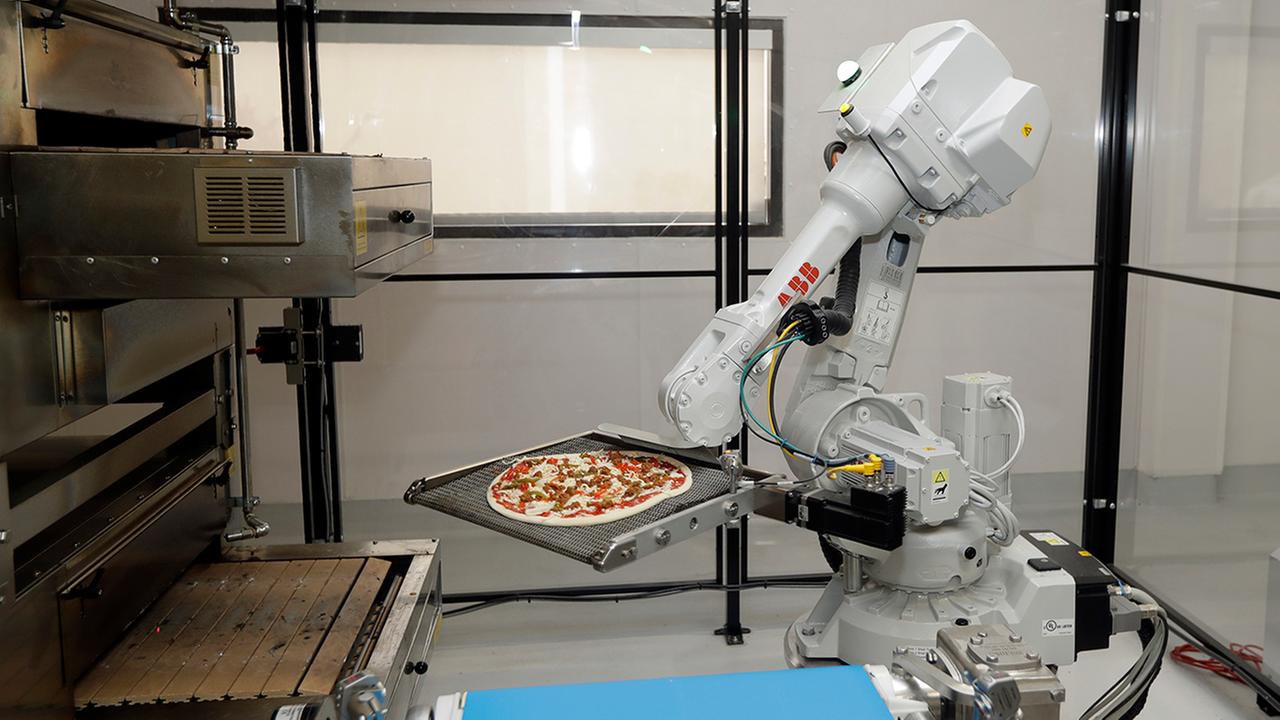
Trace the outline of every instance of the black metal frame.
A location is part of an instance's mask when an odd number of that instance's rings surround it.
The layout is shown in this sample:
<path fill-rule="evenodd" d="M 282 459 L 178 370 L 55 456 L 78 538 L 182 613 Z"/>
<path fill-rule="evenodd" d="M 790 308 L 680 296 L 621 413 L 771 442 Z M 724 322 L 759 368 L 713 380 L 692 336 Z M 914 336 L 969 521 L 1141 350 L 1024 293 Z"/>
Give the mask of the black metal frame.
<path fill-rule="evenodd" d="M 1280 301 L 1280 290 L 1254 287 L 1132 265 L 1130 259 L 1130 240 L 1136 129 L 1141 0 L 1107 0 L 1104 42 L 1102 104 L 1099 122 L 1099 175 L 1095 255 L 1097 264 L 1094 289 L 1087 422 L 1083 546 L 1112 566 L 1118 576 L 1129 582 L 1136 581 L 1123 567 L 1115 565 L 1124 382 L 1129 276 L 1134 275 Z M 1280 709 L 1280 686 L 1240 659 L 1171 600 L 1146 587 L 1162 604 L 1173 622 L 1249 682 L 1245 683 L 1258 693 L 1259 706 Z M 1188 204 L 1189 222 L 1198 220 L 1193 204 Z M 1198 171 L 1200 158 L 1196 155 L 1193 169 Z"/>
<path fill-rule="evenodd" d="M 1093 296 L 1084 486 L 1083 545 L 1106 563 L 1114 562 L 1119 467 L 1122 426 L 1121 422 L 1128 285 L 1127 266 L 1129 252 L 1137 79 L 1139 0 L 1108 0 L 1104 38 L 1103 83 L 1099 124 L 1099 171 L 1095 251 L 1096 271 Z M 1118 21 L 1118 13 L 1128 13 L 1128 21 Z"/>
<path fill-rule="evenodd" d="M 312 346 L 317 356 L 305 358 L 302 383 L 297 388 L 297 412 L 299 427 L 299 446 L 305 542 L 341 542 L 343 538 L 341 506 L 341 473 L 334 362 L 327 355 L 324 337 L 332 328 L 332 301 L 327 298 L 293 298 L 292 305 L 300 310 L 303 333 L 318 338 Z M 321 116 L 317 57 L 316 0 L 299 3 L 277 0 L 277 10 L 272 14 L 277 27 L 282 95 L 282 115 L 285 151 L 322 151 Z"/>
<path fill-rule="evenodd" d="M 748 275 L 750 226 L 746 217 L 749 198 L 748 147 L 748 121 L 743 112 L 749 101 L 748 60 L 750 18 L 747 2 L 736 3 L 732 11 L 726 1 L 712 0 L 713 30 L 715 34 L 716 132 L 717 151 L 716 194 L 716 239 L 717 267 L 724 267 L 723 297 L 717 292 L 716 309 L 745 301 Z M 733 587 L 746 582 L 748 575 L 748 517 L 716 529 L 716 580 Z M 741 645 L 750 629 L 742 625 L 740 591 L 727 591 L 725 595 L 725 623 L 714 632 L 723 637 L 727 645 Z M 728 445 L 740 451 L 745 464 L 748 450 L 744 431 Z M 722 233 L 725 258 L 720 263 Z M 718 156 L 722 147 L 725 155 L 723 166 Z"/>

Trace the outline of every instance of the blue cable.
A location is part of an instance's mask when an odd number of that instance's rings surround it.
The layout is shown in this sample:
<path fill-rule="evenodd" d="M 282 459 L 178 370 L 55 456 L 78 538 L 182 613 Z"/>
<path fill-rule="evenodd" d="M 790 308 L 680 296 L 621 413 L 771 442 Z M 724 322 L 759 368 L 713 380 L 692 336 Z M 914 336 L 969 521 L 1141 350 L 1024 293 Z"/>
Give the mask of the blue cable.
<path fill-rule="evenodd" d="M 828 467 L 848 464 L 857 460 L 857 456 L 848 458 L 830 459 L 819 457 L 802 450 L 771 430 L 755 417 L 746 399 L 745 386 L 751 372 L 759 361 L 767 354 L 778 348 L 804 339 L 804 335 L 797 335 L 777 342 L 763 349 L 750 358 L 746 364 L 740 382 L 740 404 L 748 418 L 763 432 L 776 441 L 779 446 L 818 465 Z"/>

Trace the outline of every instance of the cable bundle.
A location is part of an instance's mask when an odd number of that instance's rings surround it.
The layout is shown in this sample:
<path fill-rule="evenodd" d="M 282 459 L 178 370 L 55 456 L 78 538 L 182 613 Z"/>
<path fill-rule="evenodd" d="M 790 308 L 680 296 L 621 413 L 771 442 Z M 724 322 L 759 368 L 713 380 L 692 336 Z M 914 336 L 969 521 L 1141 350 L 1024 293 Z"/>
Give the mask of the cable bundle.
<path fill-rule="evenodd" d="M 1018 431 L 1017 441 L 1008 459 L 999 468 L 989 473 L 981 473 L 969 467 L 971 477 L 970 500 L 974 506 L 987 511 L 995 530 L 989 537 L 995 544 L 1007 548 L 1020 534 L 1020 524 L 1011 509 L 998 499 L 999 487 L 996 478 L 1010 470 L 1022 448 L 1026 437 L 1025 415 L 1018 401 L 1009 393 L 1002 393 L 998 399 L 999 403 L 1010 410 L 1014 416 Z"/>
<path fill-rule="evenodd" d="M 1081 720 L 1129 720 L 1137 716 L 1144 706 L 1149 689 L 1160 669 L 1163 656 L 1168 643 L 1169 629 L 1166 613 L 1148 593 L 1126 585 L 1123 592 L 1137 604 L 1157 607 L 1157 613 L 1153 618 L 1142 621 L 1139 636 L 1143 643 L 1143 650 L 1129 671 L 1114 684 L 1081 715 Z"/>
<path fill-rule="evenodd" d="M 777 370 L 787 349 L 793 344 L 805 340 L 805 334 L 792 334 L 800 324 L 798 320 L 785 327 L 778 337 L 778 341 L 764 348 L 749 359 L 744 368 L 740 382 L 739 401 L 749 431 L 762 440 L 781 449 L 793 457 L 799 457 L 809 460 L 813 465 L 822 467 L 819 473 L 803 481 L 815 480 L 830 469 L 856 462 L 861 457 L 835 458 L 825 458 L 802 450 L 781 436 L 777 427 L 774 399 L 774 389 L 776 385 Z M 746 399 L 746 384 L 749 377 L 761 360 L 769 353 L 773 353 L 767 385 L 768 427 L 754 415 Z"/>

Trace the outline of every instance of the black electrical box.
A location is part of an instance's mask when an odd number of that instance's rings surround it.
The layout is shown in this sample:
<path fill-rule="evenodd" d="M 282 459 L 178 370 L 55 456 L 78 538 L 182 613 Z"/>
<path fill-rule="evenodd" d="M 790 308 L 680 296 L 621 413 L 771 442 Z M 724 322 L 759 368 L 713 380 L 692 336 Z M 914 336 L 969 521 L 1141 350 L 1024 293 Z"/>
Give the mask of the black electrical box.
<path fill-rule="evenodd" d="M 1046 530 L 1029 530 L 1021 533 L 1045 557 L 1029 559 L 1028 564 L 1035 571 L 1045 572 L 1063 570 L 1069 573 L 1075 581 L 1076 590 L 1075 609 L 1075 652 L 1107 648 L 1112 634 L 1112 619 L 1110 601 L 1110 587 L 1117 583 L 1117 579 L 1107 566 L 1086 550 L 1064 538 L 1060 534 Z"/>

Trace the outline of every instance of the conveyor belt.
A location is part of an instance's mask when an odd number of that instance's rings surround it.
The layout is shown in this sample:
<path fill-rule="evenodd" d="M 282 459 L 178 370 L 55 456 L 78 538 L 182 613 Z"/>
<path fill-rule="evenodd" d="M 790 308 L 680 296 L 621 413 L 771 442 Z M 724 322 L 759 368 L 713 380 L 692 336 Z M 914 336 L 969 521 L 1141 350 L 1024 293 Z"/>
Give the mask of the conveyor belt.
<path fill-rule="evenodd" d="M 129 705 L 246 698 L 326 695 L 335 683 L 387 574 L 390 563 L 378 557 L 260 562 L 224 562 L 192 567 L 150 610 L 143 620 L 75 686 L 77 707 Z"/>
<path fill-rule="evenodd" d="M 608 548 L 611 540 L 675 513 L 730 492 L 731 481 L 717 465 L 680 456 L 693 472 L 693 485 L 690 490 L 633 516 L 598 525 L 579 527 L 544 526 L 510 519 L 494 511 L 488 504 L 486 493 L 491 482 L 502 472 L 525 456 L 575 453 L 592 451 L 640 449 L 585 436 L 570 439 L 531 451 L 490 462 L 446 482 L 424 479 L 414 484 L 406 495 L 408 500 L 589 564 Z"/>

